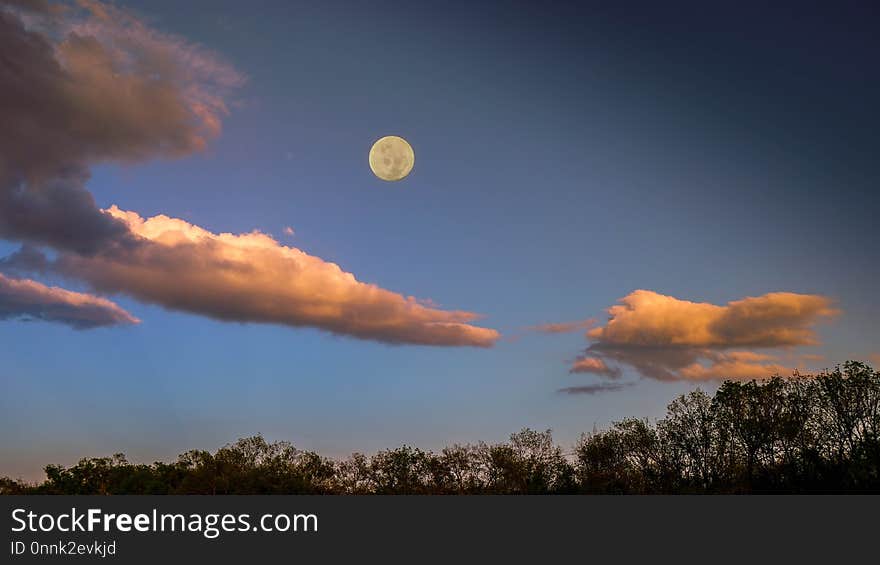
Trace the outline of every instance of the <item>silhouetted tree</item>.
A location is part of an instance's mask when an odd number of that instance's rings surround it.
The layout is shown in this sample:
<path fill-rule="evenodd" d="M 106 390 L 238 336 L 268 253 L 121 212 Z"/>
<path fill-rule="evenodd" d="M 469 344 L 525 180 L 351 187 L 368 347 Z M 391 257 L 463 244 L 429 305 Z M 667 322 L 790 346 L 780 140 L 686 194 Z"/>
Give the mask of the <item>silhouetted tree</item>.
<path fill-rule="evenodd" d="M 665 474 L 669 481 L 670 491 L 711 491 L 722 476 L 722 465 L 726 448 L 717 426 L 711 398 L 701 388 L 677 398 L 668 405 L 666 417 L 658 422 L 657 427 L 664 454 Z"/>
<path fill-rule="evenodd" d="M 284 442 L 268 442 L 260 436 L 241 439 L 212 453 L 193 449 L 170 463 L 132 464 L 121 454 L 103 458 L 87 458 L 70 467 L 47 465 L 45 481 L 35 485 L 0 477 L 0 494 L 299 494 L 482 494 L 623 493 L 874 492 L 880 492 L 880 374 L 864 363 L 850 362 L 814 377 L 796 374 L 787 379 L 776 377 L 762 381 L 724 382 L 712 397 L 699 389 L 672 400 L 665 416 L 654 425 L 645 419 L 628 418 L 580 437 L 570 458 L 553 441 L 551 431 L 520 430 L 503 443 L 448 446 L 437 454 L 407 446 L 381 451 L 370 457 L 357 453 L 338 463 Z"/>

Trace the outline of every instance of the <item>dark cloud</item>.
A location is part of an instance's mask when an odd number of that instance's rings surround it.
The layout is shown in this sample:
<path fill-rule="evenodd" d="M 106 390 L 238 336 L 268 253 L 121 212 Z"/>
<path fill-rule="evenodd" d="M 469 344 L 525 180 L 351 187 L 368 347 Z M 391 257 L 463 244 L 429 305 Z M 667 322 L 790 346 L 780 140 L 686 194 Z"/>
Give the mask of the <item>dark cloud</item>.
<path fill-rule="evenodd" d="M 24 275 L 29 274 L 44 274 L 50 271 L 52 266 L 46 255 L 39 249 L 33 246 L 27 244 L 22 246 L 19 250 L 6 257 L 0 258 L 0 273 Z"/>
<path fill-rule="evenodd" d="M 86 185 L 91 164 L 103 161 L 137 161 L 155 157 L 178 157 L 203 149 L 209 139 L 217 135 L 225 107 L 209 85 L 230 85 L 241 79 L 233 71 L 184 43 L 152 32 L 120 10 L 87 0 L 81 12 L 38 10 L 37 25 L 30 25 L 14 10 L 0 10 L 0 154 L 0 238 L 22 240 L 80 253 L 91 253 L 127 239 L 127 228 L 98 208 Z M 25 3 L 15 2 L 11 7 L 22 7 Z"/>
<path fill-rule="evenodd" d="M 128 245 L 132 244 L 126 227 L 110 216 L 98 209 L 92 196 L 85 187 L 85 179 L 89 176 L 85 169 L 75 167 L 65 172 L 57 171 L 54 176 L 28 180 L 21 176 L 4 176 L 0 170 L 0 239 L 21 240 L 62 250 L 88 254 L 113 245 Z"/>
<path fill-rule="evenodd" d="M 125 237 L 126 228 L 98 209 L 92 196 L 84 187 L 89 175 L 81 150 L 90 143 L 86 138 L 79 143 L 72 131 L 76 116 L 60 89 L 69 79 L 54 56 L 53 48 L 41 34 L 26 29 L 22 21 L 9 12 L 0 11 L 0 130 L 4 134 L 0 138 L 0 238 L 28 241 L 81 252 L 91 252 L 117 238 Z"/>
<path fill-rule="evenodd" d="M 576 395 L 581 394 L 592 395 L 620 391 L 633 385 L 635 383 L 629 382 L 625 383 L 615 382 L 606 382 L 600 383 L 586 385 L 567 387 L 559 389 L 557 392 L 565 394 Z"/>

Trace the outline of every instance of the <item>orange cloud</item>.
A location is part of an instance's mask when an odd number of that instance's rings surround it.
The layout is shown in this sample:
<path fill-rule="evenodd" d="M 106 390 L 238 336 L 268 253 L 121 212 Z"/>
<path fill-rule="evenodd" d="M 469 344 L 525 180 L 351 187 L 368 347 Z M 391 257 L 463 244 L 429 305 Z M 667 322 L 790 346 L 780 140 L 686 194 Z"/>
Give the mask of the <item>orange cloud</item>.
<path fill-rule="evenodd" d="M 581 357 L 574 362 L 569 371 L 571 373 L 588 373 L 601 375 L 612 378 L 620 377 L 620 370 L 616 368 L 610 368 L 602 359 L 594 357 Z"/>
<path fill-rule="evenodd" d="M 770 293 L 757 297 L 749 297 L 722 305 L 686 301 L 647 290 L 637 290 L 621 299 L 619 304 L 609 308 L 609 322 L 586 333 L 593 343 L 586 349 L 589 356 L 630 366 L 646 377 L 666 380 L 685 379 L 698 380 L 727 378 L 746 379 L 791 372 L 789 368 L 773 363 L 768 356 L 749 351 L 726 352 L 732 349 L 744 348 L 767 349 L 818 344 L 814 326 L 821 320 L 836 316 L 839 312 L 827 297 L 783 292 Z"/>
<path fill-rule="evenodd" d="M 775 357 L 747 351 L 736 351 L 738 352 L 706 354 L 710 362 L 706 364 L 696 362 L 678 370 L 681 377 L 687 380 L 747 380 L 764 378 L 776 375 L 789 375 L 795 372 L 793 368 L 774 363 Z"/>
<path fill-rule="evenodd" d="M 597 327 L 587 333 L 589 338 L 608 344 L 721 348 L 738 347 L 769 347 L 813 345 L 817 342 L 812 326 L 818 318 L 834 316 L 839 312 L 833 308 L 829 299 L 824 296 L 777 292 L 730 302 L 724 306 L 686 301 L 647 290 L 637 290 L 620 300 L 621 304 L 609 308 L 609 322 L 603 327 Z"/>
<path fill-rule="evenodd" d="M 442 310 L 427 302 L 404 296 L 358 280 L 338 266 L 295 248 L 282 245 L 270 236 L 256 231 L 244 234 L 213 233 L 185 221 L 162 215 L 144 219 L 134 212 L 120 210 L 114 206 L 105 212 L 125 225 L 136 239 L 135 245 L 91 255 L 64 254 L 56 262 L 56 268 L 65 274 L 86 281 L 101 292 L 124 293 L 143 301 L 228 321 L 270 323 L 292 326 L 312 326 L 338 334 L 384 342 L 447 346 L 491 347 L 500 336 L 496 330 L 471 325 L 479 316 L 471 312 Z"/>
<path fill-rule="evenodd" d="M 41 320 L 62 323 L 78 329 L 86 329 L 98 327 L 125 324 L 138 324 L 139 320 L 114 303 L 106 299 L 88 294 L 70 291 L 56 287 L 49 287 L 34 280 L 9 278 L 0 273 L 0 320 L 9 319 Z"/>

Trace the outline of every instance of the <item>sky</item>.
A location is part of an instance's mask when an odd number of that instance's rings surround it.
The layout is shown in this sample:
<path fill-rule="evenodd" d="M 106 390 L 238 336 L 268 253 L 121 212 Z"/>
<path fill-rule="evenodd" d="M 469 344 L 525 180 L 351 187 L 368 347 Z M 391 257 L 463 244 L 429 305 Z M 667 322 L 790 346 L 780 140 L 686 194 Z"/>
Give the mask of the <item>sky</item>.
<path fill-rule="evenodd" d="M 0 474 L 37 480 L 43 465 L 123 452 L 136 461 L 167 460 L 188 449 L 210 449 L 256 433 L 336 457 L 408 444 L 434 450 L 455 442 L 499 441 L 523 427 L 550 429 L 561 444 L 626 416 L 661 418 L 670 399 L 697 386 L 712 391 L 723 378 L 743 379 L 830 367 L 849 359 L 880 360 L 877 211 L 880 206 L 877 7 L 867 2 L 808 3 L 592 2 L 174 2 L 165 0 L 67 3 L 3 0 L 0 16 L 0 360 Z M 402 135 L 415 150 L 416 165 L 408 178 L 391 184 L 373 176 L 366 157 L 373 142 L 384 135 Z"/>

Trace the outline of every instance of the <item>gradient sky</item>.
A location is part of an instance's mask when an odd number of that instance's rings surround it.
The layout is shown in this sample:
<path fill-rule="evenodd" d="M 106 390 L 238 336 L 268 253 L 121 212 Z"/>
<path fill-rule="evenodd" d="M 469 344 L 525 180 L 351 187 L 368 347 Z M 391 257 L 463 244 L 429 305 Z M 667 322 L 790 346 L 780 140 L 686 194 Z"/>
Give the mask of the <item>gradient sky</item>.
<path fill-rule="evenodd" d="M 618 382 L 635 383 L 603 394 L 564 394 L 559 389 L 607 381 L 594 374 L 569 374 L 569 366 L 588 345 L 583 330 L 554 335 L 525 329 L 536 324 L 608 318 L 607 309 L 638 288 L 692 302 L 719 304 L 779 292 L 825 296 L 840 314 L 816 322 L 818 346 L 774 348 L 779 364 L 816 369 L 880 353 L 878 278 L 880 148 L 878 8 L 869 2 L 776 3 L 630 2 L 191 2 L 117 1 L 147 24 L 216 53 L 247 79 L 227 97 L 223 131 L 203 152 L 178 159 L 93 165 L 87 186 L 99 206 L 178 217 L 216 233 L 260 230 L 384 288 L 485 316 L 476 323 L 503 334 L 493 348 L 392 345 L 330 334 L 320 329 L 222 321 L 144 303 L 122 293 L 107 296 L 142 323 L 85 330 L 42 321 L 0 320 L 0 474 L 36 479 L 43 465 L 122 451 L 137 462 L 172 458 L 189 448 L 211 449 L 256 432 L 334 457 L 409 443 L 431 450 L 453 442 L 501 440 L 521 427 L 550 428 L 561 443 L 624 416 L 659 417 L 672 397 L 695 386 L 690 380 L 658 381 L 624 364 Z M 366 155 L 374 139 L 389 134 L 405 136 L 416 152 L 415 170 L 401 183 L 384 183 L 371 175 Z M 89 285 L 49 275 L 41 281 L 91 293 Z M 0 241 L 0 258 L 18 250 L 21 240 Z"/>

